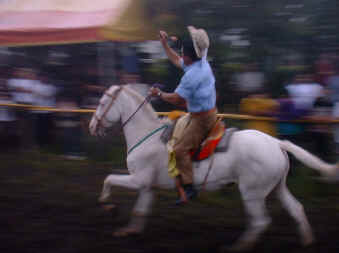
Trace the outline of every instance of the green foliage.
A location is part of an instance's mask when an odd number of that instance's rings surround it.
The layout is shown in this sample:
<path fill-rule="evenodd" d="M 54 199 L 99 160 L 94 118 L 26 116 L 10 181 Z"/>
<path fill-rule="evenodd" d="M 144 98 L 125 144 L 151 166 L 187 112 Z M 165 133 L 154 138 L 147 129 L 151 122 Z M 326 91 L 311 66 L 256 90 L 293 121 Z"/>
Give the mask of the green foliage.
<path fill-rule="evenodd" d="M 212 0 L 208 1 L 198 0 L 163 0 L 160 5 L 154 5 L 157 11 L 172 17 L 176 15 L 177 19 L 162 19 L 162 27 L 174 27 L 169 32 L 184 32 L 187 25 L 192 25 L 205 28 L 208 32 L 211 39 L 211 46 L 209 54 L 217 80 L 220 93 L 230 93 L 229 83 L 232 73 L 242 70 L 241 65 L 250 62 L 257 62 L 268 77 L 268 82 L 275 97 L 281 95 L 284 83 L 288 82 L 291 74 L 309 67 L 322 51 L 334 51 L 338 49 L 339 36 L 337 30 L 339 23 L 337 16 L 338 8 L 336 0 L 316 1 L 317 0 L 308 1 L 304 0 L 293 3 L 289 1 L 275 0 L 249 1 L 234 1 Z M 231 42 L 221 40 L 222 35 L 235 35 L 251 43 L 247 46 L 231 46 Z M 304 62 L 294 64 L 283 62 L 285 57 L 294 54 L 300 54 Z M 165 68 L 158 69 L 152 65 L 152 71 L 158 78 L 167 78 L 164 72 Z M 229 100 L 222 101 L 227 104 Z M 173 26 L 168 26 L 167 21 Z"/>
<path fill-rule="evenodd" d="M 222 65 L 222 69 L 223 69 L 227 72 L 239 72 L 243 70 L 244 68 L 244 64 L 235 62 L 231 62 L 229 63 L 223 63 Z"/>
<path fill-rule="evenodd" d="M 150 65 L 147 70 L 150 76 L 152 76 L 152 82 L 154 83 L 159 81 L 160 80 L 166 80 L 168 79 L 169 71 L 168 61 L 167 59 L 165 60 L 158 60 L 157 62 Z"/>

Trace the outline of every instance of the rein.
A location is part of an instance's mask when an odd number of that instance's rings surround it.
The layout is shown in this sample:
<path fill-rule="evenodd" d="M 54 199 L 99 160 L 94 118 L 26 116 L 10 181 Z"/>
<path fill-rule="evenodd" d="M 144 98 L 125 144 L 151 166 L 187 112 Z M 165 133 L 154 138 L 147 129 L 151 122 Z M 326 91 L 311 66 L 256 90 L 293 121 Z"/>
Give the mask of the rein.
<path fill-rule="evenodd" d="M 141 108 L 144 104 L 150 101 L 151 97 L 151 95 L 148 95 L 144 100 L 138 107 L 133 114 L 131 114 L 127 120 L 123 123 L 122 124 L 122 128 L 124 128 L 124 127 L 132 118 Z"/>

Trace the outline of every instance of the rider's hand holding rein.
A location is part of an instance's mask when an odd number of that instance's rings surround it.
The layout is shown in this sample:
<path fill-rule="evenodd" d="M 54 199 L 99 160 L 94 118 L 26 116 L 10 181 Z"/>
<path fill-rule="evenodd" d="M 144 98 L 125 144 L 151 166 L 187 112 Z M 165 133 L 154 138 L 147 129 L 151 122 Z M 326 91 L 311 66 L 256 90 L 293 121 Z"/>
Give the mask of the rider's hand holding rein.
<path fill-rule="evenodd" d="M 167 102 L 177 106 L 186 108 L 186 101 L 176 93 L 175 92 L 171 93 L 164 92 L 159 89 L 160 88 L 155 87 L 151 87 L 149 91 L 149 95 L 154 96 L 152 97 L 157 97 Z"/>
<path fill-rule="evenodd" d="M 156 87 L 151 87 L 149 91 L 149 95 L 154 96 L 152 97 L 157 97 L 161 98 L 162 93 L 160 89 Z"/>

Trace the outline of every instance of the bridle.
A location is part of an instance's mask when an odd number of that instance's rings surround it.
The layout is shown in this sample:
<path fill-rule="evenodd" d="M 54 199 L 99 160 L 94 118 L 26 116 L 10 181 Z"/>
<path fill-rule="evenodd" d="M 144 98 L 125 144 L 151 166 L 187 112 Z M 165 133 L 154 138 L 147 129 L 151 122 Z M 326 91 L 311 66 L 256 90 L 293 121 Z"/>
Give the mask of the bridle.
<path fill-rule="evenodd" d="M 113 105 L 115 101 L 115 100 L 119 94 L 122 89 L 122 87 L 118 87 L 120 88 L 113 94 L 109 93 L 109 91 L 105 91 L 104 95 L 105 95 L 111 98 L 109 105 L 106 108 L 103 114 L 99 116 L 97 115 L 97 111 L 95 112 L 94 117 L 97 121 L 97 126 L 98 128 L 101 124 L 103 127 L 102 121 L 104 120 L 108 122 L 113 122 L 106 118 L 106 115 Z M 100 102 L 100 104 L 98 105 L 104 106 L 107 104 L 105 103 Z"/>
<path fill-rule="evenodd" d="M 123 88 L 121 85 L 115 92 L 114 94 L 109 93 L 109 91 L 105 91 L 104 95 L 105 95 L 111 98 L 109 105 L 107 107 L 102 115 L 100 116 L 97 115 L 97 111 L 95 112 L 94 117 L 97 121 L 97 126 L 98 128 L 101 124 L 103 127 L 102 121 L 104 120 L 112 123 L 113 121 L 108 120 L 106 116 L 106 115 L 113 105 L 116 99 L 122 90 Z M 136 112 L 132 113 L 126 121 L 122 123 L 122 128 L 123 128 L 141 108 L 145 103 L 149 102 L 151 95 L 148 95 L 144 100 L 138 107 L 135 111 Z M 99 105 L 103 106 L 107 104 L 105 103 L 100 103 Z"/>

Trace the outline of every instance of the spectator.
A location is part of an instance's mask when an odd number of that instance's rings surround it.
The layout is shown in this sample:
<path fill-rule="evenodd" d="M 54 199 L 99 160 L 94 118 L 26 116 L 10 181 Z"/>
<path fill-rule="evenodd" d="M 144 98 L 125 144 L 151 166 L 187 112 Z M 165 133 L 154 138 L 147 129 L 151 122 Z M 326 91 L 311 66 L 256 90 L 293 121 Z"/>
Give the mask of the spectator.
<path fill-rule="evenodd" d="M 330 76 L 334 74 L 334 66 L 330 58 L 331 58 L 329 54 L 321 54 L 318 59 L 315 63 L 315 78 L 318 83 L 324 86 L 327 84 L 327 80 Z"/>
<path fill-rule="evenodd" d="M 316 99 L 322 95 L 323 89 L 321 85 L 313 81 L 312 75 L 308 74 L 298 74 L 295 78 L 293 83 L 286 86 L 286 89 L 288 93 L 289 98 L 291 98 L 294 104 L 296 110 L 299 117 L 302 117 L 307 115 L 313 110 L 313 106 Z"/>
<path fill-rule="evenodd" d="M 241 97 L 246 97 L 250 94 L 253 94 L 258 92 L 264 88 L 265 82 L 266 82 L 264 73 L 258 70 L 258 67 L 256 63 L 250 63 L 252 64 L 248 64 L 245 71 L 241 73 L 235 75 L 233 82 L 234 82 L 236 86 L 236 90 L 239 92 Z"/>
<path fill-rule="evenodd" d="M 297 74 L 291 84 L 289 84 L 285 87 L 288 95 L 288 99 L 280 99 L 280 113 L 279 117 L 280 121 L 278 125 L 280 137 L 286 138 L 306 148 L 308 148 L 304 146 L 310 141 L 307 135 L 306 127 L 305 123 L 289 122 L 287 121 L 302 119 L 312 114 L 314 108 L 314 104 L 318 97 L 322 95 L 323 91 L 323 87 L 317 83 L 314 82 L 312 75 L 308 74 Z"/>
<path fill-rule="evenodd" d="M 252 95 L 247 98 L 242 99 L 240 105 L 240 112 L 254 116 L 263 116 L 270 117 L 275 116 L 278 108 L 278 103 L 274 99 L 270 98 L 268 94 L 263 93 Z M 273 136 L 277 136 L 276 126 L 275 122 L 262 120 L 251 120 L 246 121 L 245 128 L 250 129 L 256 129 L 263 132 Z"/>
<path fill-rule="evenodd" d="M 84 86 L 85 89 L 87 94 L 84 99 L 84 103 L 83 103 L 82 107 L 95 109 L 98 105 L 101 97 L 107 88 L 103 86 L 93 84 L 89 84 Z"/>
<path fill-rule="evenodd" d="M 19 67 L 14 70 L 14 76 L 8 80 L 7 85 L 10 92 L 15 103 L 25 105 L 31 105 L 33 101 L 32 89 L 36 82 L 38 82 L 36 79 L 36 74 L 34 70 L 30 68 Z M 18 108 L 16 111 L 17 123 L 17 127 L 20 140 L 20 144 L 24 151 L 31 147 L 33 140 L 32 129 L 33 131 L 32 122 L 32 115 L 30 111 L 26 108 Z"/>
<path fill-rule="evenodd" d="M 86 158 L 84 155 L 82 143 L 82 137 L 81 118 L 79 113 L 73 112 L 61 112 L 57 114 L 56 121 L 60 136 L 63 153 L 66 159 L 78 160 L 82 160 Z M 57 107 L 62 109 L 69 110 L 74 110 L 79 109 L 79 107 L 71 93 L 65 91 L 59 98 L 57 103 Z"/>
<path fill-rule="evenodd" d="M 32 87 L 33 99 L 33 104 L 37 106 L 44 107 L 55 107 L 56 103 L 56 88 L 51 82 L 48 77 L 47 72 L 41 72 L 39 77 L 40 81 L 35 83 Z M 33 113 L 35 116 L 35 128 L 34 126 L 36 141 L 39 146 L 44 148 L 51 144 L 52 140 L 52 133 L 54 128 L 53 117 L 53 112 L 46 110 L 34 110 Z"/>
<path fill-rule="evenodd" d="M 331 146 L 332 142 L 332 134 L 330 126 L 327 122 L 332 118 L 332 112 L 333 104 L 330 99 L 328 91 L 324 89 L 324 94 L 318 98 L 315 102 L 313 110 L 308 118 L 316 122 L 310 124 L 307 130 L 309 132 L 309 136 L 312 136 L 312 147 L 313 151 L 323 159 L 327 160 L 331 154 L 332 150 Z"/>
<path fill-rule="evenodd" d="M 282 98 L 278 99 L 279 107 L 277 118 L 278 118 L 277 127 L 279 139 L 286 139 L 294 143 L 299 144 L 303 144 L 305 140 L 304 129 L 304 125 L 301 123 L 293 122 L 293 121 L 301 118 L 298 112 L 292 99 L 287 96 Z M 293 167 L 298 161 L 291 155 L 290 160 Z"/>
<path fill-rule="evenodd" d="M 278 115 L 277 113 L 278 119 L 277 127 L 278 131 L 278 134 L 280 139 L 286 139 L 291 141 L 295 143 L 299 143 L 301 142 L 301 138 L 304 131 L 304 128 L 302 124 L 293 122 L 292 121 L 299 119 L 300 119 L 300 115 L 299 115 L 294 103 L 292 99 L 288 97 L 285 97 L 278 99 L 279 106 Z"/>
<path fill-rule="evenodd" d="M 8 80 L 7 84 L 11 93 L 12 93 L 13 100 L 15 103 L 22 104 L 31 105 L 33 101 L 32 90 L 32 88 L 37 80 L 36 81 L 36 76 L 34 71 L 32 69 L 28 68 L 23 68 L 19 67 L 21 68 L 16 68 L 14 71 L 14 77 Z"/>
<path fill-rule="evenodd" d="M 332 115 L 334 119 L 338 119 L 339 117 L 339 67 L 337 67 L 334 75 L 330 77 L 327 81 L 328 88 L 330 95 L 331 102 L 333 103 L 333 108 Z M 338 155 L 339 153 L 339 125 L 335 124 L 333 127 L 333 131 L 335 146 L 335 151 Z"/>
<path fill-rule="evenodd" d="M 0 129 L 1 149 L 2 151 L 6 150 L 15 143 L 16 138 L 15 125 L 16 119 L 14 110 L 9 107 L 4 106 L 0 106 Z M 0 85 L 0 104 L 11 104 L 12 102 L 11 98 L 5 85 L 1 84 L 3 85 Z"/>

